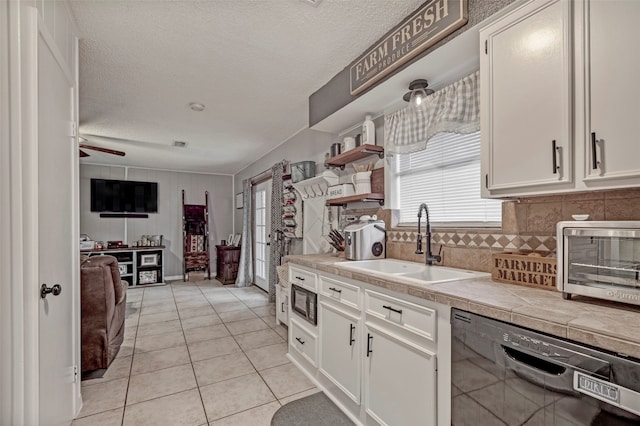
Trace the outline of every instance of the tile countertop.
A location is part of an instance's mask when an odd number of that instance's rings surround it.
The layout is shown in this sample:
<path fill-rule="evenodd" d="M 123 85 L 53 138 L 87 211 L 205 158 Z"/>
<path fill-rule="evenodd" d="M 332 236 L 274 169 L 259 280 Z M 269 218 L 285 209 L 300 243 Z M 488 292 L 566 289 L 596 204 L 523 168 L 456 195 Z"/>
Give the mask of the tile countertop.
<path fill-rule="evenodd" d="M 331 255 L 290 255 L 285 258 L 291 263 L 308 267 L 414 296 L 546 333 L 640 359 L 640 306 L 627 305 L 576 296 L 570 301 L 562 299 L 562 293 L 552 291 L 496 282 L 489 278 L 470 279 L 430 285 L 421 285 L 398 276 L 394 277 L 355 272 L 341 268 L 335 264 L 345 259 Z"/>

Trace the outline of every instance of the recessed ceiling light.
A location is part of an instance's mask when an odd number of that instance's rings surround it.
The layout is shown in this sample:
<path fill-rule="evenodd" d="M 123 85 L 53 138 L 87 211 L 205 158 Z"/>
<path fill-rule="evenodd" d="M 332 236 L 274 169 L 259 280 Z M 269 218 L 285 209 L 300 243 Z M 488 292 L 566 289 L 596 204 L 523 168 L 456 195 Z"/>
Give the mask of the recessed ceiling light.
<path fill-rule="evenodd" d="M 199 112 L 203 111 L 205 109 L 205 105 L 200 103 L 190 103 L 189 106 L 191 109 L 191 110 Z"/>
<path fill-rule="evenodd" d="M 303 1 L 305 3 L 309 4 L 315 7 L 316 7 L 320 4 L 322 0 L 300 0 Z"/>
<path fill-rule="evenodd" d="M 183 148 L 187 146 L 187 142 L 181 141 L 174 141 L 174 144 L 172 144 L 176 147 L 180 147 Z"/>

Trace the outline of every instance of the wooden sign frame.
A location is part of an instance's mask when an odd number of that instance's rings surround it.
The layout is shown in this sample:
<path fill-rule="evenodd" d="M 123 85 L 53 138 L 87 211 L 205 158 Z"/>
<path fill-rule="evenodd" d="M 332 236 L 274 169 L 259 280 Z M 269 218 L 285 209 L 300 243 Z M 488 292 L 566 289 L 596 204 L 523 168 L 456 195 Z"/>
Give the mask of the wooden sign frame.
<path fill-rule="evenodd" d="M 364 91 L 425 50 L 463 26 L 468 22 L 468 0 L 428 0 L 414 12 L 381 38 L 378 42 L 357 58 L 349 67 L 350 79 L 350 90 L 352 95 L 356 95 Z"/>

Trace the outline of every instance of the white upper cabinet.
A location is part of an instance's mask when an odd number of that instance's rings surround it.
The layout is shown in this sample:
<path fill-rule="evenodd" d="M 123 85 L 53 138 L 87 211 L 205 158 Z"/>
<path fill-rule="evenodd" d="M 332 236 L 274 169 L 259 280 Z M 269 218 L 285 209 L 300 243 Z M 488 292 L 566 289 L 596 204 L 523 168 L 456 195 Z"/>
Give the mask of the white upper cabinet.
<path fill-rule="evenodd" d="M 482 197 L 510 197 L 640 186 L 640 144 L 636 140 L 637 101 L 640 97 L 640 85 L 637 80 L 640 70 L 640 55 L 634 54 L 640 35 L 640 28 L 636 22 L 640 14 L 640 1 L 628 0 L 611 1 L 597 0 L 530 0 L 480 30 L 482 166 Z"/>
<path fill-rule="evenodd" d="M 530 2 L 515 10 L 480 31 L 481 105 L 483 196 L 502 196 L 534 189 L 543 190 L 569 184 L 573 181 L 572 163 L 573 149 L 572 137 L 571 2 L 555 0 Z"/>
<path fill-rule="evenodd" d="M 637 139 L 639 113 L 640 85 L 637 78 L 640 74 L 640 59 L 635 45 L 640 38 L 640 27 L 637 22 L 640 17 L 640 2 L 631 0 L 611 2 L 599 0 L 579 4 L 578 10 L 583 18 L 584 26 L 584 52 L 585 120 L 585 183 L 588 187 L 622 185 L 640 185 L 640 143 Z"/>

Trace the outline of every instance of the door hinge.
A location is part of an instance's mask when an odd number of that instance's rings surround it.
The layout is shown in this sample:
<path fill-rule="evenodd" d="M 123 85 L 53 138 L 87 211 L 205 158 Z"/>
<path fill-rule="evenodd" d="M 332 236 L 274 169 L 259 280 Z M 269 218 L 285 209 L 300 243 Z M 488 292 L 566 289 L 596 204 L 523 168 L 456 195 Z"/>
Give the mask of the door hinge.
<path fill-rule="evenodd" d="M 438 369 L 438 360 L 437 356 L 434 355 L 434 362 L 435 370 L 437 373 Z"/>
<path fill-rule="evenodd" d="M 77 135 L 77 124 L 75 121 L 71 121 L 70 124 L 70 136 L 72 137 L 76 137 Z"/>
<path fill-rule="evenodd" d="M 485 188 L 488 189 L 488 174 L 485 174 Z"/>
<path fill-rule="evenodd" d="M 78 381 L 78 367 L 79 366 L 75 365 L 73 367 L 74 378 L 73 379 L 73 383 L 77 383 Z"/>
<path fill-rule="evenodd" d="M 485 54 L 488 54 L 488 42 L 489 41 L 485 40 Z"/>

